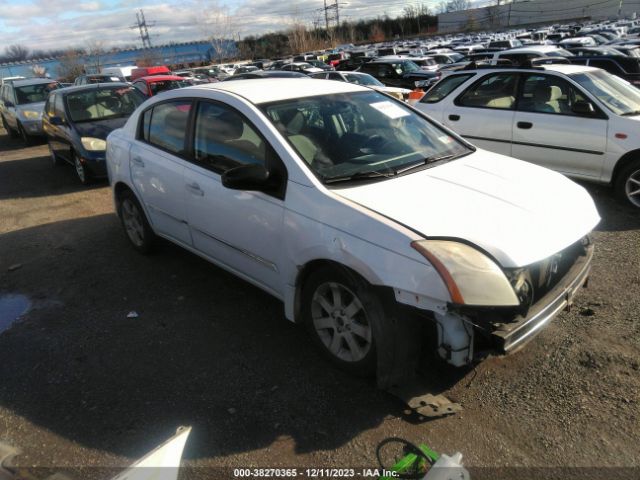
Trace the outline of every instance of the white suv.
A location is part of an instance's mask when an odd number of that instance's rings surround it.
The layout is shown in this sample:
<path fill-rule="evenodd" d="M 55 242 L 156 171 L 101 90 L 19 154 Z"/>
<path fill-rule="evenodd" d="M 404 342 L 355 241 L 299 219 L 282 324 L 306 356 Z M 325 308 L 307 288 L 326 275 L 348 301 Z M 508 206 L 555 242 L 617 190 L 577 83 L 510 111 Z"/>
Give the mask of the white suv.
<path fill-rule="evenodd" d="M 587 235 L 600 219 L 591 198 L 583 187 L 550 170 L 477 149 L 405 104 L 373 90 L 344 82 L 312 82 L 302 79 L 260 79 L 249 81 L 232 81 L 168 91 L 150 99 L 133 114 L 124 127 L 111 133 L 107 141 L 107 164 L 117 212 L 132 246 L 145 253 L 157 234 L 233 273 L 282 300 L 287 319 L 306 324 L 320 348 L 336 363 L 358 373 L 377 371 L 380 385 L 387 385 L 408 372 L 407 357 L 413 358 L 424 328 L 432 325 L 439 355 L 454 366 L 468 364 L 485 348 L 507 352 L 523 344 L 566 305 L 587 279 L 593 250 Z"/>
<path fill-rule="evenodd" d="M 482 148 L 538 164 L 576 178 L 613 185 L 620 198 L 640 208 L 640 91 L 627 82 L 600 69 L 574 65 L 547 65 L 534 68 L 494 68 L 457 71 L 444 78 L 429 91 L 416 106 Z"/>

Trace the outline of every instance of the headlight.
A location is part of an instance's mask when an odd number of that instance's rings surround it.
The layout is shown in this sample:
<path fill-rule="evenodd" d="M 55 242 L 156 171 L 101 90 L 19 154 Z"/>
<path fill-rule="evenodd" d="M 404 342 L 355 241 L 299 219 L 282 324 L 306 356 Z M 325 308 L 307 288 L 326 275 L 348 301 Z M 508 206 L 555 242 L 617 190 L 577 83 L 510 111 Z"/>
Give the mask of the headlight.
<path fill-rule="evenodd" d="M 476 249 L 462 243 L 453 241 L 431 240 L 412 241 L 411 246 L 427 259 L 438 272 L 448 289 L 453 303 L 480 306 L 519 306 L 519 301 L 509 281 L 498 265 L 485 255 Z"/>
<path fill-rule="evenodd" d="M 38 119 L 41 117 L 41 113 L 36 111 L 24 110 L 20 112 L 25 119 Z"/>
<path fill-rule="evenodd" d="M 84 148 L 89 151 L 106 151 L 106 141 L 101 139 L 90 137 L 82 137 L 81 142 Z"/>

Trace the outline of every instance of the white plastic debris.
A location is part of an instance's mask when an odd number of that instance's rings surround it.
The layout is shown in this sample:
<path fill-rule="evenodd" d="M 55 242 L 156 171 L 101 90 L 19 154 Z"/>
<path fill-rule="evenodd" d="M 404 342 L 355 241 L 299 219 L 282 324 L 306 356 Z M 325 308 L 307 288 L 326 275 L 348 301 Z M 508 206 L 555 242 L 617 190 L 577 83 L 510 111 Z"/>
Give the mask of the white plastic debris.
<path fill-rule="evenodd" d="M 470 480 L 470 474 L 462 465 L 462 454 L 458 452 L 450 456 L 442 453 L 438 459 L 429 470 L 423 480 Z"/>
<path fill-rule="evenodd" d="M 138 318 L 139 316 L 139 314 L 135 311 L 131 311 L 127 314 L 127 318 Z"/>

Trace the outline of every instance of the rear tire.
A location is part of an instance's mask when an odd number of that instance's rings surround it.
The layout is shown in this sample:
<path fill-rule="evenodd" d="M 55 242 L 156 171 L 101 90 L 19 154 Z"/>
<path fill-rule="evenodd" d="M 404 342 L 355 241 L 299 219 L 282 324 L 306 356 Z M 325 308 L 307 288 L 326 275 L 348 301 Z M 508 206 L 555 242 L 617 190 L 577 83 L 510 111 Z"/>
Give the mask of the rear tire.
<path fill-rule="evenodd" d="M 135 195 L 129 190 L 124 190 L 118 197 L 118 214 L 125 232 L 130 243 L 138 252 L 145 254 L 152 252 L 157 238 L 149 224 L 143 209 Z"/>
<path fill-rule="evenodd" d="M 302 289 L 302 318 L 313 339 L 325 357 L 340 368 L 358 376 L 372 376 L 376 370 L 377 354 L 373 323 L 384 321 L 384 312 L 381 301 L 377 298 L 370 285 L 356 275 L 342 269 L 325 267 L 310 274 Z"/>
<path fill-rule="evenodd" d="M 618 199 L 636 208 L 640 208 L 640 159 L 635 159 L 623 168 L 618 175 L 614 186 L 615 192 Z"/>

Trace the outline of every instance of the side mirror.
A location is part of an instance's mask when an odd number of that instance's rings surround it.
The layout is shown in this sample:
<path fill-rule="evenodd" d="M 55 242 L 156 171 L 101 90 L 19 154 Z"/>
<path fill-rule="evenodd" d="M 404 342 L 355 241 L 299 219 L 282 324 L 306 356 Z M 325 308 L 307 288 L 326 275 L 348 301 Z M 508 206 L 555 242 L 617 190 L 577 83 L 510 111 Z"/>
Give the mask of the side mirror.
<path fill-rule="evenodd" d="M 572 112 L 581 115 L 586 115 L 590 116 L 595 115 L 596 111 L 592 103 L 587 101 L 576 101 L 572 106 Z"/>
<path fill-rule="evenodd" d="M 270 178 L 269 171 L 263 165 L 253 164 L 246 164 L 230 169 L 223 173 L 221 180 L 224 187 L 231 189 L 238 190 L 259 191 L 269 187 L 269 182 Z"/>
<path fill-rule="evenodd" d="M 51 125 L 59 126 L 64 125 L 65 122 L 64 121 L 61 117 L 57 116 L 53 116 L 49 118 L 49 121 Z"/>

